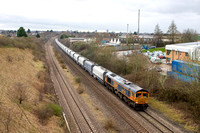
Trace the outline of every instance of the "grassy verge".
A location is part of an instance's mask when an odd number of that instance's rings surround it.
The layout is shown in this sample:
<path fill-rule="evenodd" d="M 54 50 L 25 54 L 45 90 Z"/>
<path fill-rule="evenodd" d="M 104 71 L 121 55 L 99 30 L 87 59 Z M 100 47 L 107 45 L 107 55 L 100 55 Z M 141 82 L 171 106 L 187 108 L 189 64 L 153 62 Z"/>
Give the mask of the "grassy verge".
<path fill-rule="evenodd" d="M 177 110 L 172 106 L 164 102 L 159 101 L 154 98 L 151 97 L 149 100 L 149 105 L 155 109 L 162 113 L 172 120 L 181 124 L 185 126 L 183 127 L 188 130 L 190 130 L 196 132 L 198 131 L 198 127 L 191 121 L 186 120 L 184 116 L 186 115 L 184 113 L 179 111 L 180 110 Z"/>
<path fill-rule="evenodd" d="M 144 49 L 140 52 L 145 52 L 150 51 L 151 52 L 156 51 L 160 51 L 165 52 L 165 48 L 153 48 L 155 49 L 144 50 Z"/>

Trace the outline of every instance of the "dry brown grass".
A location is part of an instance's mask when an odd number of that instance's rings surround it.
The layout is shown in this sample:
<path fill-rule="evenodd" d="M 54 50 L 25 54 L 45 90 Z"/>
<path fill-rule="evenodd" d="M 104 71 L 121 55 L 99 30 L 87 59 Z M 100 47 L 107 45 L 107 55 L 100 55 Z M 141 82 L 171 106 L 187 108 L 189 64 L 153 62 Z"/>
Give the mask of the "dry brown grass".
<path fill-rule="evenodd" d="M 163 113 L 169 118 L 176 122 L 180 123 L 180 124 L 184 125 L 184 128 L 188 130 L 190 130 L 194 132 L 198 132 L 198 126 L 192 118 L 191 112 L 186 112 L 189 110 L 185 108 L 187 108 L 187 104 L 185 103 L 180 102 L 180 103 L 167 104 L 167 103 L 159 101 L 154 98 L 150 98 L 149 105 L 150 103 L 150 106 L 158 110 Z M 185 111 L 183 110 L 178 109 L 174 108 L 175 106 L 180 108 L 180 107 L 184 109 L 185 109 Z"/>
<path fill-rule="evenodd" d="M 67 68 L 64 62 L 64 58 L 62 57 L 60 53 L 59 53 L 53 48 L 54 53 L 56 57 L 62 68 L 63 69 L 67 69 Z"/>
<path fill-rule="evenodd" d="M 43 75 L 38 73 L 42 70 L 44 70 L 42 63 L 38 60 L 37 62 L 33 61 L 34 56 L 32 55 L 32 51 L 27 49 L 24 50 L 16 48 L 0 48 L 0 92 L 0 131 L 5 132 L 7 131 L 7 124 L 9 132 L 62 132 L 62 128 L 58 126 L 57 121 L 60 121 L 60 118 L 56 117 L 51 118 L 46 126 L 44 126 L 38 123 L 38 117 L 34 114 L 33 110 L 38 107 L 38 104 L 45 104 L 51 101 L 44 97 L 44 100 L 41 102 L 39 102 L 39 94 L 41 93 L 38 91 L 44 87 L 44 82 Z M 25 87 L 28 98 L 20 104 L 16 100 L 13 96 L 15 91 L 16 85 L 18 83 L 22 83 Z"/>
<path fill-rule="evenodd" d="M 115 124 L 113 119 L 106 119 L 104 124 L 104 128 L 109 131 L 115 131 L 116 129 Z"/>
<path fill-rule="evenodd" d="M 80 94 L 84 93 L 85 89 L 80 85 L 79 86 L 77 89 L 78 94 Z"/>
<path fill-rule="evenodd" d="M 106 120 L 106 118 L 101 110 L 94 102 L 91 98 L 89 94 L 88 95 L 86 91 L 85 91 L 86 89 L 82 83 L 77 83 L 75 80 L 75 78 L 68 69 L 66 69 L 64 70 L 66 75 L 68 79 L 72 84 L 76 90 L 80 87 L 82 89 L 84 89 L 84 93 L 83 93 L 80 95 L 81 97 L 89 108 L 91 113 L 93 114 L 94 117 L 95 115 L 95 119 L 97 119 L 102 125 L 103 127 Z"/>

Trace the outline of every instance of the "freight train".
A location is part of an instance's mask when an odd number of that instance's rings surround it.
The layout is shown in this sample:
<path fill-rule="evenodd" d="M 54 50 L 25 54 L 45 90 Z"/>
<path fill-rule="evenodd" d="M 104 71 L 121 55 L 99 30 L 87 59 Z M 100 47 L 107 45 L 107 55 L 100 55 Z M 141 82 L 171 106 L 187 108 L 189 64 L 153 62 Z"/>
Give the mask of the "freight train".
<path fill-rule="evenodd" d="M 118 75 L 99 65 L 94 62 L 93 62 L 88 59 L 77 53 L 65 46 L 56 39 L 55 40 L 56 44 L 73 60 L 84 69 L 92 76 L 114 93 L 119 96 L 119 98 L 123 100 L 130 106 L 136 109 L 147 109 L 148 105 L 149 97 L 149 92 L 146 90 L 123 78 Z"/>

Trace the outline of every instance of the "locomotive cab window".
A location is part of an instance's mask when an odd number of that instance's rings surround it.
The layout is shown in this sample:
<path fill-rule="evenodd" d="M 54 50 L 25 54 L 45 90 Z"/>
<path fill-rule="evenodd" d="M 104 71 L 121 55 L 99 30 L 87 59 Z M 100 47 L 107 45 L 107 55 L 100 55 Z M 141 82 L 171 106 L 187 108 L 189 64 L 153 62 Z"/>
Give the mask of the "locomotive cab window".
<path fill-rule="evenodd" d="M 111 83 L 111 80 L 108 76 L 107 78 L 107 82 Z"/>
<path fill-rule="evenodd" d="M 143 93 L 143 98 L 148 98 L 148 93 Z"/>
<path fill-rule="evenodd" d="M 141 93 L 137 93 L 136 96 L 137 98 L 141 98 L 142 93 L 141 95 Z"/>

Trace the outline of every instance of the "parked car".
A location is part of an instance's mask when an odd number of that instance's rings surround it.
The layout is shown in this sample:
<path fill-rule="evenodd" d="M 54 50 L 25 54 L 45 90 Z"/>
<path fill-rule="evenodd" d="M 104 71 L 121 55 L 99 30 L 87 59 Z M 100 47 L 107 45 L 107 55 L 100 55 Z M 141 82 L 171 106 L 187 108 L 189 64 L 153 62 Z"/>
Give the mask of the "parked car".
<path fill-rule="evenodd" d="M 162 72 L 162 69 L 158 67 L 153 68 L 158 72 Z"/>
<path fill-rule="evenodd" d="M 161 64 L 161 59 L 157 57 L 152 57 L 150 60 L 151 62 L 157 64 Z"/>
<path fill-rule="evenodd" d="M 165 55 L 162 53 L 163 54 L 159 54 L 158 57 L 161 59 L 165 59 Z"/>

